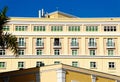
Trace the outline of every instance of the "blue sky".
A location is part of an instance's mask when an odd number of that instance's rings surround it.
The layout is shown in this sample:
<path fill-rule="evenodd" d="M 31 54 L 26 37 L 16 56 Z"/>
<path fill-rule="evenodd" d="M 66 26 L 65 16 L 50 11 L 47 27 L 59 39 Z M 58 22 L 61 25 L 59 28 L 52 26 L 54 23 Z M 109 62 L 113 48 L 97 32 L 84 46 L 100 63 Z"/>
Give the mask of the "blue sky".
<path fill-rule="evenodd" d="M 0 8 L 1 10 L 4 6 L 8 6 L 9 8 L 8 12 L 7 13 L 8 16 L 13 17 L 38 17 L 38 10 L 42 9 L 43 7 L 45 11 L 49 13 L 57 10 L 57 9 L 63 12 L 67 13 L 80 17 L 120 17 L 120 0 L 0 0 Z"/>

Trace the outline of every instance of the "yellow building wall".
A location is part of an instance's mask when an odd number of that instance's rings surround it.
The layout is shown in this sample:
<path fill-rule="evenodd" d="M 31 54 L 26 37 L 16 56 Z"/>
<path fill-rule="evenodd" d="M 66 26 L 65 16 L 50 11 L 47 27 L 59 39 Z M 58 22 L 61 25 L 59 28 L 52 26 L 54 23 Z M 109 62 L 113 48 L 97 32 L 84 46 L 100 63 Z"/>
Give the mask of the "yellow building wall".
<path fill-rule="evenodd" d="M 46 71 L 48 70 L 41 72 L 40 76 L 41 74 L 41 82 L 57 82 L 57 74 L 55 70 L 53 71 L 49 70 L 51 71 Z"/>
<path fill-rule="evenodd" d="M 115 80 L 104 78 L 101 77 L 97 77 L 96 82 L 117 82 Z"/>
<path fill-rule="evenodd" d="M 91 75 L 82 73 L 78 72 L 80 73 L 72 71 L 71 71 L 66 71 L 66 82 L 73 82 L 71 81 L 76 82 L 92 82 L 92 80 Z M 102 77 L 97 76 L 96 81 L 97 82 L 115 82 L 115 80 L 110 79 Z"/>
<path fill-rule="evenodd" d="M 91 82 L 91 76 L 86 74 L 79 73 L 70 71 L 67 71 L 66 74 L 66 82 L 73 82 L 70 80 L 75 80 L 77 82 Z"/>

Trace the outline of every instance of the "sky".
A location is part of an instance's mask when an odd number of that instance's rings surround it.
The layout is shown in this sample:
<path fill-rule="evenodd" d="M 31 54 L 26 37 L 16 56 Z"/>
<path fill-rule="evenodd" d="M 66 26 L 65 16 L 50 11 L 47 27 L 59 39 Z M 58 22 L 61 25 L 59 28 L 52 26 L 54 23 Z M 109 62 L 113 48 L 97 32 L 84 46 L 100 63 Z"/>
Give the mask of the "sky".
<path fill-rule="evenodd" d="M 8 8 L 7 16 L 14 17 L 38 17 L 38 10 L 41 10 L 43 8 L 45 11 L 46 12 L 50 13 L 55 11 L 57 10 L 61 11 L 65 13 L 71 14 L 82 18 L 87 17 L 120 17 L 120 0 L 0 0 L 0 11 L 4 6 L 8 6 L 9 10 Z"/>

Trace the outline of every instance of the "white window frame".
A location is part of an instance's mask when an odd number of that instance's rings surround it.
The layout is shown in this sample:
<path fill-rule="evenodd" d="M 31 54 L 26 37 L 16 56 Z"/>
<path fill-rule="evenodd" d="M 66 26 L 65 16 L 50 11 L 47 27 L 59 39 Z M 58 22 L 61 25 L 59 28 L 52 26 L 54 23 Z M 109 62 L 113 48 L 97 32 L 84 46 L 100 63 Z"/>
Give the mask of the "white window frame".
<path fill-rule="evenodd" d="M 97 68 L 97 64 L 96 66 L 97 63 L 93 61 L 91 61 L 90 64 L 90 68 Z"/>
<path fill-rule="evenodd" d="M 24 68 L 25 68 L 25 62 L 23 61 L 19 61 L 18 63 L 18 67 L 19 69 Z M 20 64 L 22 65 L 19 65 Z M 20 66 L 20 67 L 19 68 L 19 66 Z"/>
<path fill-rule="evenodd" d="M 18 46 L 25 46 L 25 38 L 21 38 L 23 37 L 19 38 L 18 39 Z"/>
<path fill-rule="evenodd" d="M 78 67 L 78 61 L 72 61 L 72 66 L 74 67 Z"/>
<path fill-rule="evenodd" d="M 0 49 L 0 53 L 2 53 L 0 55 L 5 55 L 6 54 L 6 50 Z"/>
<path fill-rule="evenodd" d="M 60 55 L 60 49 L 55 49 L 54 51 L 54 56 L 55 55 Z M 59 53 L 57 54 L 55 54 L 55 53 Z"/>
<path fill-rule="evenodd" d="M 1 66 L 1 63 L 0 65 L 0 69 L 6 68 L 6 62 L 0 61 L 0 64 L 1 62 L 2 63 L 4 67 Z"/>
<path fill-rule="evenodd" d="M 110 69 L 114 69 L 115 67 L 115 62 L 108 62 L 108 68 Z"/>
<path fill-rule="evenodd" d="M 18 55 L 25 55 L 25 50 L 23 49 L 19 49 L 18 51 Z"/>
<path fill-rule="evenodd" d="M 90 56 L 95 56 L 96 56 L 96 50 L 95 49 L 91 49 L 89 51 Z M 92 54 L 92 55 L 91 54 L 91 50 L 92 52 L 94 50 L 95 52 L 94 51 L 95 55 Z"/>

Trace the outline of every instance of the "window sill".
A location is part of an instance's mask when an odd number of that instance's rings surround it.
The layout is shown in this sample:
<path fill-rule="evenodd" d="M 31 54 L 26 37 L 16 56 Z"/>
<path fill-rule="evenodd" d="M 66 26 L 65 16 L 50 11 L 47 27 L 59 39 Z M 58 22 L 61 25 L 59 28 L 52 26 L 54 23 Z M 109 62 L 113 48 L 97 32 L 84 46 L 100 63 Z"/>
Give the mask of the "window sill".
<path fill-rule="evenodd" d="M 95 67 L 90 67 L 90 69 L 98 69 L 96 67 L 94 68 Z"/>
<path fill-rule="evenodd" d="M 116 70 L 116 68 L 108 68 L 108 70 Z"/>

